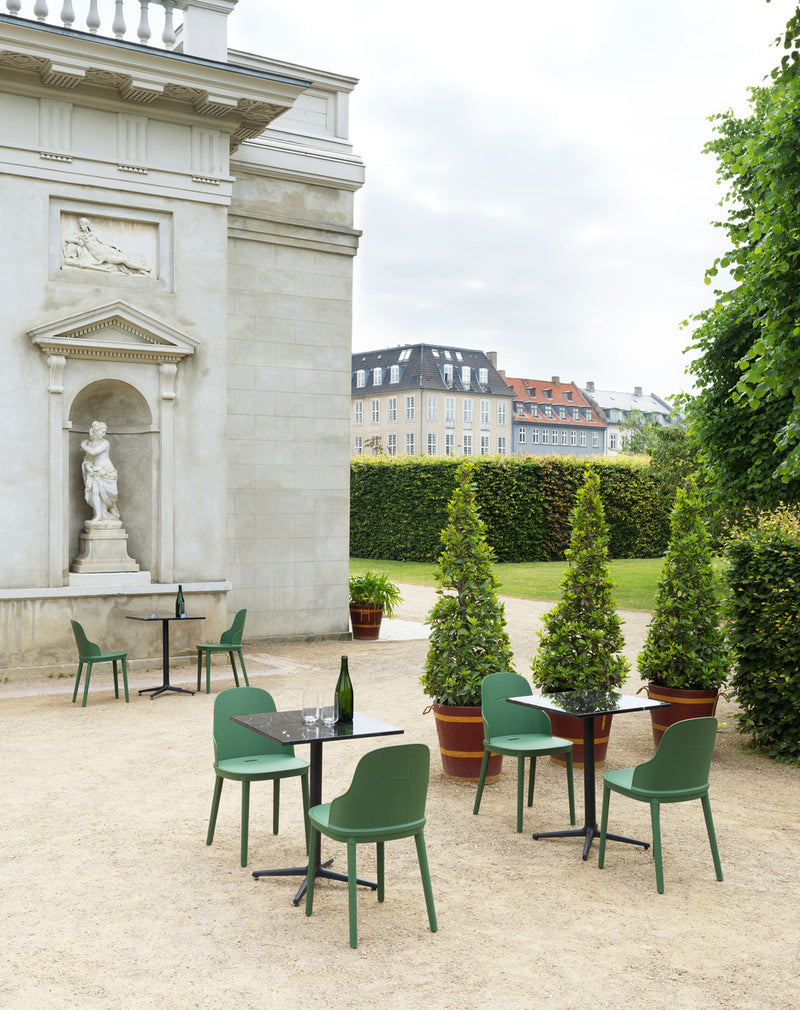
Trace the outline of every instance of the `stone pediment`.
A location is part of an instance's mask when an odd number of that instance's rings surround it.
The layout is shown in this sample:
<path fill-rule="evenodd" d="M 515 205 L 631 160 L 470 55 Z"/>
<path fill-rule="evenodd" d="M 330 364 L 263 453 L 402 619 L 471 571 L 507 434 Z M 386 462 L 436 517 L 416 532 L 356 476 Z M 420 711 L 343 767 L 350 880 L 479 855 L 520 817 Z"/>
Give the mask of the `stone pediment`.
<path fill-rule="evenodd" d="M 161 363 L 177 362 L 185 356 L 193 354 L 200 341 L 121 301 L 117 301 L 47 323 L 28 331 L 31 341 L 46 355 L 73 358 Z"/>

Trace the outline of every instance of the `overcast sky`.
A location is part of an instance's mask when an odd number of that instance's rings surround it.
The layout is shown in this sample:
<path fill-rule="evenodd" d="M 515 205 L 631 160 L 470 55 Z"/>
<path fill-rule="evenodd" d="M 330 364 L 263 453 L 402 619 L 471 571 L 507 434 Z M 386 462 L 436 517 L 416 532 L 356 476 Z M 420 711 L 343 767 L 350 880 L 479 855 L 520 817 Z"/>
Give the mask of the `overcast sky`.
<path fill-rule="evenodd" d="M 366 165 L 366 185 L 356 196 L 356 226 L 364 231 L 355 267 L 353 350 L 359 351 L 411 342 L 438 343 L 498 351 L 498 366 L 510 375 L 595 382 L 598 389 L 632 390 L 637 384 L 664 397 L 693 385 L 684 374 L 690 333 L 679 325 L 714 299 L 703 272 L 725 248 L 724 234 L 710 225 L 721 214 L 714 159 L 701 150 L 712 134 L 708 117 L 729 108 L 745 113 L 747 94 L 779 61 L 782 51 L 771 45 L 795 8 L 795 0 L 549 0 L 498 0 L 482 4 L 461 0 L 408 0 L 390 5 L 369 0 L 308 0 L 293 6 L 264 0 L 241 0 L 229 21 L 231 47 L 360 79 L 351 99 L 350 138 Z"/>

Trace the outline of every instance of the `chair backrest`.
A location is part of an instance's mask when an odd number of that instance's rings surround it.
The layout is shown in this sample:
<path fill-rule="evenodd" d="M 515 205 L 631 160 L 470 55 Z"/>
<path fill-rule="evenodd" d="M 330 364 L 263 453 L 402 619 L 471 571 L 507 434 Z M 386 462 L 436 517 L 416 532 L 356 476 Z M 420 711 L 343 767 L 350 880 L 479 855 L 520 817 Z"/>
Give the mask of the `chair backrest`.
<path fill-rule="evenodd" d="M 70 620 L 80 659 L 96 657 L 101 654 L 101 650 L 98 645 L 89 641 L 81 625 L 76 620 Z"/>
<path fill-rule="evenodd" d="M 294 755 L 294 748 L 272 741 L 249 729 L 231 721 L 231 716 L 272 712 L 276 711 L 275 703 L 268 691 L 258 687 L 234 687 L 221 692 L 215 697 L 213 723 L 213 733 L 215 761 L 219 761 L 262 754 L 273 754 L 278 753 L 289 756 Z"/>
<path fill-rule="evenodd" d="M 669 726 L 665 732 L 653 758 L 635 769 L 632 780 L 632 786 L 650 791 L 675 793 L 707 787 L 718 722 L 713 716 L 680 721 Z"/>
<path fill-rule="evenodd" d="M 533 694 L 530 682 L 518 674 L 505 672 L 486 675 L 481 684 L 482 712 L 485 738 L 532 733 L 551 734 L 551 726 L 548 714 L 541 710 L 507 703 L 506 698 Z"/>
<path fill-rule="evenodd" d="M 377 749 L 362 756 L 357 765 L 349 789 L 331 802 L 330 821 L 340 827 L 356 829 L 380 830 L 424 823 L 430 764 L 430 750 L 425 744 L 404 744 Z"/>
<path fill-rule="evenodd" d="M 239 646 L 241 645 L 247 610 L 242 608 L 236 615 L 231 627 L 221 634 L 220 644 L 224 645 Z"/>

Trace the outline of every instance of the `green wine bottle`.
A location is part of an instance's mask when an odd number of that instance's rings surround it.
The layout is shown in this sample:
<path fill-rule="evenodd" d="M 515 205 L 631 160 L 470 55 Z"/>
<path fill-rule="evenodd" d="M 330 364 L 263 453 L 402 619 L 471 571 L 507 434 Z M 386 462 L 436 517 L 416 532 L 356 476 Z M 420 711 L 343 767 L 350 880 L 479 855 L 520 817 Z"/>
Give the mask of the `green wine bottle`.
<path fill-rule="evenodd" d="M 352 725 L 354 710 L 354 696 L 352 683 L 349 674 L 347 656 L 342 656 L 339 677 L 336 685 L 335 696 L 338 714 L 338 722 L 346 726 Z"/>
<path fill-rule="evenodd" d="M 175 614 L 177 618 L 186 617 L 186 610 L 184 598 L 182 590 L 182 585 L 179 586 L 175 604 Z"/>

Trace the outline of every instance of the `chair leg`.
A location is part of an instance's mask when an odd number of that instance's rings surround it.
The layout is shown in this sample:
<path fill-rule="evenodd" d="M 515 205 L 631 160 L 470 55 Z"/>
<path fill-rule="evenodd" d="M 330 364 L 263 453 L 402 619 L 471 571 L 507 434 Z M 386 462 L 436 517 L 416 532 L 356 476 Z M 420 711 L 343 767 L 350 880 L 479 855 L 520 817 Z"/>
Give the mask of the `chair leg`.
<path fill-rule="evenodd" d="M 126 703 L 129 702 L 129 693 L 127 673 L 127 660 L 124 656 L 121 661 L 122 667 L 122 673 L 125 699 Z"/>
<path fill-rule="evenodd" d="M 379 902 L 383 902 L 385 897 L 385 843 L 382 841 L 376 844 L 377 880 L 378 885 L 377 890 L 377 897 Z"/>
<path fill-rule="evenodd" d="M 220 776 L 216 776 L 210 816 L 206 844 L 211 846 L 214 836 L 218 810 L 224 779 Z"/>
<path fill-rule="evenodd" d="M 354 949 L 357 947 L 357 881 L 356 858 L 356 843 L 348 841 L 347 846 L 348 899 L 349 921 L 350 947 Z"/>
<path fill-rule="evenodd" d="M 474 816 L 478 814 L 480 806 L 490 754 L 485 748 L 478 783 L 476 797 L 473 810 Z"/>
<path fill-rule="evenodd" d="M 701 798 L 708 835 L 715 867 L 716 875 L 717 880 L 722 881 L 723 877 L 717 843 L 708 794 Z"/>
<path fill-rule="evenodd" d="M 78 671 L 77 671 L 72 701 L 75 702 L 77 695 L 79 687 L 83 666 L 84 664 L 82 660 L 79 663 Z"/>
<path fill-rule="evenodd" d="M 118 699 L 119 697 L 119 690 L 118 675 L 117 660 L 112 660 L 113 675 L 115 698 Z"/>
<path fill-rule="evenodd" d="M 423 831 L 420 831 L 415 837 L 416 848 L 425 897 L 429 921 L 430 928 L 432 932 L 436 932 L 438 928 L 433 897 L 428 863 Z"/>
<path fill-rule="evenodd" d="M 198 646 L 197 649 L 197 691 L 200 692 L 201 682 L 202 656 L 203 650 Z"/>
<path fill-rule="evenodd" d="M 280 779 L 276 778 L 273 782 L 273 834 L 277 835 L 279 831 L 280 799 Z"/>
<path fill-rule="evenodd" d="M 317 864 L 320 839 L 320 833 L 313 826 L 309 826 L 308 841 L 308 859 L 309 863 L 307 881 L 305 913 L 309 917 L 312 913 L 313 907 L 314 887 L 315 877 L 314 868 Z"/>
<path fill-rule="evenodd" d="M 249 687 L 249 682 L 247 674 L 243 657 L 242 649 L 240 647 L 237 651 L 241 668 L 241 671 L 244 679 L 245 685 Z"/>
<path fill-rule="evenodd" d="M 573 765 L 573 761 L 572 750 L 565 753 L 567 777 L 570 820 L 571 825 L 575 825 L 576 822 L 574 796 Z"/>
<path fill-rule="evenodd" d="M 656 800 L 651 800 L 650 804 L 651 812 L 651 819 L 653 835 L 653 853 L 655 866 L 657 889 L 658 893 L 663 894 L 664 890 L 660 825 L 660 803 Z"/>
<path fill-rule="evenodd" d="M 206 693 L 209 694 L 210 692 L 210 680 L 211 658 L 211 651 L 206 649 Z"/>
<path fill-rule="evenodd" d="M 611 790 L 604 782 L 601 822 L 598 855 L 598 867 L 603 869 L 606 841 L 606 837 L 610 795 Z"/>
<path fill-rule="evenodd" d="M 92 666 L 92 662 L 88 660 L 85 677 L 82 707 L 86 707 Z"/>
<path fill-rule="evenodd" d="M 310 842 L 308 810 L 309 810 L 309 796 L 308 775 L 300 775 L 301 785 L 303 812 L 306 848 L 308 852 Z"/>
<path fill-rule="evenodd" d="M 247 778 L 242 780 L 241 829 L 240 858 L 240 863 L 243 868 L 247 865 L 248 847 L 249 811 L 250 789 L 250 782 Z"/>
<path fill-rule="evenodd" d="M 517 760 L 517 820 L 516 829 L 517 833 L 522 833 L 523 815 L 523 803 L 525 776 L 525 755 L 518 755 Z M 531 758 L 531 774 L 533 774 L 533 766 L 535 762 L 535 758 Z"/>
<path fill-rule="evenodd" d="M 228 653 L 233 672 L 235 684 L 236 687 L 239 687 L 239 679 L 233 651 L 229 651 Z"/>

